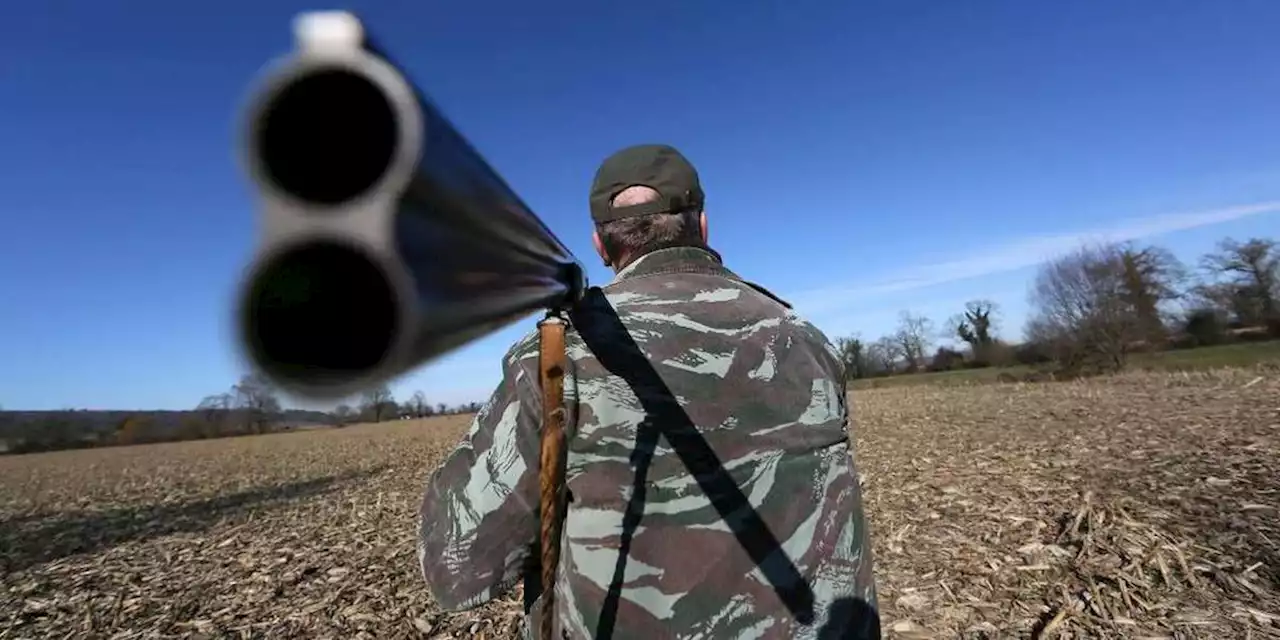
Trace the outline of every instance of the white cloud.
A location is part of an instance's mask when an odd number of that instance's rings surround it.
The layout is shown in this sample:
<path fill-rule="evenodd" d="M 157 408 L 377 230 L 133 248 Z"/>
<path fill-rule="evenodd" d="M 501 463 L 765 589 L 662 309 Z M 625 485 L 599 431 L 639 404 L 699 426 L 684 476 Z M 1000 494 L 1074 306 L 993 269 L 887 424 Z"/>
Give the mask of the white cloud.
<path fill-rule="evenodd" d="M 988 248 L 978 253 L 958 259 L 909 267 L 880 280 L 848 287 L 834 287 L 797 292 L 788 296 L 798 309 L 807 314 L 819 314 L 850 306 L 868 298 L 1011 271 L 1037 265 L 1049 258 L 1071 251 L 1088 242 L 1122 242 L 1215 225 L 1244 218 L 1280 211 L 1280 201 L 1268 201 L 1253 204 L 1195 212 L 1172 213 L 1128 220 L 1111 227 L 1056 234 L 1031 236 Z"/>

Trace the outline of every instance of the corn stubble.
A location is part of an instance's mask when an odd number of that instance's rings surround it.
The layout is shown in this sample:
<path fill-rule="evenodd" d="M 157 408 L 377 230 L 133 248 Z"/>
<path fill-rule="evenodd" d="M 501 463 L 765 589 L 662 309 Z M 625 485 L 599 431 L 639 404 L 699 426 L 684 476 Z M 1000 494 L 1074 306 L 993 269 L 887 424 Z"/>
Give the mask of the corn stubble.
<path fill-rule="evenodd" d="M 1238 369 L 1192 374 L 1136 373 L 1072 383 L 890 388 L 857 392 L 853 401 L 858 457 L 875 546 L 884 631 L 887 638 L 1280 638 L 1280 377 L 1274 369 Z M 414 545 L 417 509 L 425 479 L 469 426 L 464 416 L 286 434 L 0 458 L 0 638 L 306 637 L 310 638 L 517 637 L 521 594 L 515 592 L 474 611 L 443 615 L 426 594 L 417 572 Z"/>

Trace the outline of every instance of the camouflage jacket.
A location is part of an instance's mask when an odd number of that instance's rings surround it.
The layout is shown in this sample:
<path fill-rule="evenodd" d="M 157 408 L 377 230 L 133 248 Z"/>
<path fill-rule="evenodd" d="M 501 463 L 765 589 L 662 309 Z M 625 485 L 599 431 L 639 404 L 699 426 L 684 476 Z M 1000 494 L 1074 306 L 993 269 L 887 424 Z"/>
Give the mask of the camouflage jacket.
<path fill-rule="evenodd" d="M 677 248 L 648 253 L 622 270 L 608 286 L 592 289 L 573 317 L 566 339 L 570 363 L 565 382 L 568 499 L 556 588 L 558 636 L 573 638 L 879 638 L 870 541 L 851 444 L 842 360 L 823 334 L 766 291 L 735 276 L 709 249 Z M 538 612 L 538 479 L 540 404 L 536 330 L 512 347 L 505 357 L 501 384 L 476 417 L 467 436 L 432 477 L 423 500 L 418 554 L 423 575 L 438 604 L 452 611 L 484 604 L 525 578 L 527 611 Z"/>

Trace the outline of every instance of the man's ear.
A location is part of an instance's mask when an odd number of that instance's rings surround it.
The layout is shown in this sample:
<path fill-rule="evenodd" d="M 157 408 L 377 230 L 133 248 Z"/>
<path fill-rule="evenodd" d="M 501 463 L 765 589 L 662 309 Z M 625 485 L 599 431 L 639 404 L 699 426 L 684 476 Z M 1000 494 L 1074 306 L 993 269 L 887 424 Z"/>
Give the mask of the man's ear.
<path fill-rule="evenodd" d="M 593 230 L 592 235 L 592 240 L 594 248 L 606 267 L 612 267 L 611 261 L 609 258 L 602 241 L 597 231 Z"/>
<path fill-rule="evenodd" d="M 708 226 L 706 213 L 704 211 L 700 213 L 700 229 L 703 245 L 708 245 Z"/>

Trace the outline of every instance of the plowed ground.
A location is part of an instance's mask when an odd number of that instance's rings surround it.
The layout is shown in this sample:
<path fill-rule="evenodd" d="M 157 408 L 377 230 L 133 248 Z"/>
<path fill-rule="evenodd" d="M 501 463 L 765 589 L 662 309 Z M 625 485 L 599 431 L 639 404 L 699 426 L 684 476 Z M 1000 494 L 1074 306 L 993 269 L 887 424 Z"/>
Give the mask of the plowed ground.
<path fill-rule="evenodd" d="M 1136 373 L 1076 383 L 891 388 L 860 391 L 853 396 L 858 457 L 872 532 L 886 638 L 1160 638 L 1280 638 L 1280 376 L 1272 369 L 1189 374 Z M 309 638 L 514 637 L 519 620 L 518 595 L 460 614 L 440 615 L 421 585 L 414 553 L 415 515 L 425 479 L 468 426 L 464 416 L 277 435 L 0 458 L 0 638 L 304 637 Z"/>

